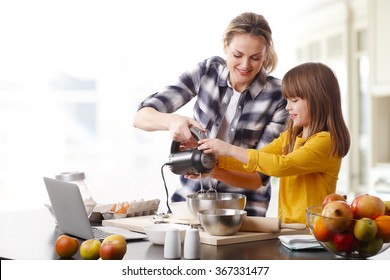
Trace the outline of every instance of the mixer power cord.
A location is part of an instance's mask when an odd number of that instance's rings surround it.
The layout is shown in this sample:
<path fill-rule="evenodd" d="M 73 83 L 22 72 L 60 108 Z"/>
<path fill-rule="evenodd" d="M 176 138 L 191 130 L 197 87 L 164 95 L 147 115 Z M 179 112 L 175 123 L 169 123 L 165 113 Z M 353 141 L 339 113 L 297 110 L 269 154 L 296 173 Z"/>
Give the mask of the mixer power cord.
<path fill-rule="evenodd" d="M 172 213 L 172 212 L 169 206 L 169 194 L 165 178 L 164 173 L 164 167 L 167 166 L 172 165 L 169 163 L 164 163 L 161 167 L 161 173 L 165 189 L 166 195 L 166 204 L 168 209 L 168 213 Z"/>

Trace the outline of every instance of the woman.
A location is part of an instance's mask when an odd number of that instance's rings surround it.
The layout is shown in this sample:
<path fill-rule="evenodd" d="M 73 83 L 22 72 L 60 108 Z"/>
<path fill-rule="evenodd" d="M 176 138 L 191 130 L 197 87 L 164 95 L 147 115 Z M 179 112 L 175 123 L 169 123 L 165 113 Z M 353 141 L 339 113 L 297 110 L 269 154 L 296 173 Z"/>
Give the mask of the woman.
<path fill-rule="evenodd" d="M 331 69 L 322 63 L 304 63 L 288 71 L 283 78 L 282 89 L 283 95 L 287 100 L 286 108 L 290 116 L 287 130 L 271 143 L 258 150 L 235 146 L 217 139 L 208 139 L 200 140 L 198 149 L 202 150 L 206 153 L 214 153 L 218 159 L 218 167 L 230 170 L 250 172 L 262 172 L 270 176 L 280 177 L 280 185 L 278 203 L 278 216 L 284 223 L 306 223 L 305 211 L 308 206 L 319 205 L 328 194 L 335 192 L 342 159 L 348 152 L 350 147 L 350 135 L 342 114 L 340 91 L 339 85 L 336 77 Z"/>
<path fill-rule="evenodd" d="M 223 49 L 226 56 L 226 60 L 220 57 L 211 57 L 201 62 L 192 70 L 182 74 L 176 83 L 168 86 L 149 97 L 141 103 L 134 120 L 134 126 L 147 131 L 169 130 L 172 140 L 183 143 L 194 141 L 189 127 L 194 126 L 207 132 L 210 137 L 221 139 L 235 145 L 247 148 L 260 148 L 271 141 L 280 134 L 284 127 L 287 119 L 287 113 L 284 108 L 286 103 L 281 94 L 281 81 L 267 74 L 276 68 L 277 58 L 273 46 L 272 33 L 270 28 L 263 16 L 252 13 L 243 13 L 232 20 L 225 31 L 223 39 Z M 219 192 L 241 193 L 247 195 L 247 203 L 246 208 L 248 215 L 265 216 L 270 199 L 269 178 L 261 173 L 244 174 L 244 173 L 214 168 L 211 174 L 213 187 Z M 200 190 L 200 180 L 206 180 L 203 185 L 209 184 L 209 180 L 193 176 L 181 176 L 181 185 L 172 196 L 172 201 L 185 201 L 187 196 Z M 193 110 L 193 119 L 173 113 L 189 102 L 192 98 L 196 98 Z"/>

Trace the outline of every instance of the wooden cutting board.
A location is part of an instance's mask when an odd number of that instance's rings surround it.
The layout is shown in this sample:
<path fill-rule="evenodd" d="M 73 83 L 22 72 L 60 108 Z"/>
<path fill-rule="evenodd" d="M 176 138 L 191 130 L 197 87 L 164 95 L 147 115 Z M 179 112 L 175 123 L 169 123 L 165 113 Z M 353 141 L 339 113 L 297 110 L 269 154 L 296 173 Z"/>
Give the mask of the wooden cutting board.
<path fill-rule="evenodd" d="M 281 235 L 302 234 L 307 234 L 309 233 L 308 229 L 303 230 L 283 229 L 277 233 L 251 232 L 237 232 L 236 234 L 228 236 L 213 236 L 204 231 L 200 231 L 200 237 L 201 243 L 206 244 L 218 246 L 219 245 L 223 245 L 247 242 L 271 239 L 274 239 Z M 153 216 L 138 216 L 140 217 L 135 217 L 119 219 L 104 220 L 101 224 L 108 226 L 115 226 L 138 232 L 144 233 L 144 227 L 148 225 L 154 224 Z M 178 220 L 173 218 L 169 218 L 165 220 L 171 223 L 193 224 L 196 221 L 182 220 Z"/>

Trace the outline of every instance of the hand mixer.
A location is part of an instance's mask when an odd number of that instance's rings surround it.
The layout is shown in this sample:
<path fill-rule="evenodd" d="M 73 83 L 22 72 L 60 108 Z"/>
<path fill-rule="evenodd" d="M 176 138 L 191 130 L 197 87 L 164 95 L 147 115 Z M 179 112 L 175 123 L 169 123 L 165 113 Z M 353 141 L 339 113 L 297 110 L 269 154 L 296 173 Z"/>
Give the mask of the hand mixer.
<path fill-rule="evenodd" d="M 207 154 L 202 151 L 197 149 L 198 146 L 185 149 L 181 142 L 173 141 L 171 145 L 171 153 L 169 157 L 169 161 L 162 166 L 162 168 L 167 165 L 169 166 L 172 172 L 178 175 L 199 175 L 200 179 L 201 188 L 200 192 L 203 192 L 203 187 L 201 175 L 203 173 L 208 173 L 212 170 L 216 163 L 215 155 L 211 154 Z M 193 126 L 189 128 L 197 143 L 201 139 L 208 137 L 205 132 Z M 161 168 L 161 172 L 164 180 L 165 188 L 167 196 L 167 205 L 170 212 L 168 197 L 169 197 L 162 169 Z M 209 191 L 214 190 L 211 183 L 211 179 L 209 176 Z"/>
<path fill-rule="evenodd" d="M 169 165 L 172 172 L 179 175 L 191 174 L 195 175 L 210 172 L 215 165 L 215 159 L 214 155 L 210 154 L 206 154 L 202 151 L 197 149 L 197 147 L 184 150 L 181 149 L 181 143 L 173 140 L 171 147 L 171 153 L 169 157 L 169 162 L 166 164 Z M 206 138 L 206 133 L 202 131 L 197 128 L 192 126 L 190 130 L 193 136 L 196 140 L 196 142 L 202 139 Z"/>

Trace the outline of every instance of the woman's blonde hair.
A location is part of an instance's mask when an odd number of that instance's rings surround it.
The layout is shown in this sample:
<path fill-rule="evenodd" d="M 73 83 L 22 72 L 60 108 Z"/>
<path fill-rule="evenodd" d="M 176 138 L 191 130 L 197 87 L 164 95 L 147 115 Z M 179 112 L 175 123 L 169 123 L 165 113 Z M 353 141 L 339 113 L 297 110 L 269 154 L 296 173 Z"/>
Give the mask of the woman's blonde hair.
<path fill-rule="evenodd" d="M 344 157 L 348 152 L 350 147 L 350 135 L 342 114 L 341 97 L 339 83 L 333 71 L 327 66 L 321 63 L 308 62 L 297 66 L 288 71 L 283 78 L 282 83 L 282 93 L 285 98 L 300 98 L 307 101 L 310 117 L 308 138 L 316 133 L 323 131 L 328 131 L 332 138 L 332 145 L 331 155 L 334 156 Z M 294 128 L 292 120 L 289 120 L 287 127 L 289 131 L 290 138 L 284 152 L 288 153 L 292 151 L 294 147 L 296 137 L 302 132 L 303 128 L 299 127 Z"/>
<path fill-rule="evenodd" d="M 277 55 L 274 48 L 271 29 L 268 23 L 265 18 L 261 15 L 256 14 L 251 12 L 247 12 L 239 15 L 232 20 L 225 31 L 223 37 L 223 41 L 228 45 L 230 44 L 236 34 L 249 34 L 250 36 L 259 37 L 264 39 L 266 43 L 268 54 L 263 63 L 264 69 L 268 72 L 272 72 L 276 68 L 277 64 Z"/>

